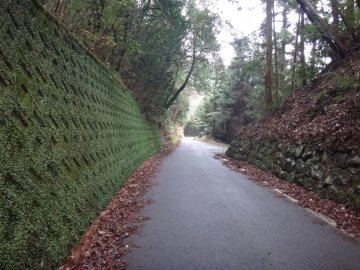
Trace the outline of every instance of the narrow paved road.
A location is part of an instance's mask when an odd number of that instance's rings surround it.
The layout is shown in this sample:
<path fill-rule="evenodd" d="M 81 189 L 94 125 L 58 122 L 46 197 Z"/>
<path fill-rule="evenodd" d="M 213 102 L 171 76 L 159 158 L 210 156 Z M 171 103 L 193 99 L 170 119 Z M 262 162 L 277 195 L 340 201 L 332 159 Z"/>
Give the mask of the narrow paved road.
<path fill-rule="evenodd" d="M 128 269 L 165 270 L 194 270 L 273 269 L 280 270 L 305 269 L 318 270 L 322 269 L 333 270 L 360 269 L 360 243 L 345 236 L 329 225 L 323 225 L 317 218 L 286 199 L 277 197 L 271 189 L 260 186 L 226 167 L 220 161 L 213 158 L 213 154 L 224 150 L 219 147 L 187 138 L 182 141 L 180 146 L 164 162 L 155 180 L 157 184 L 146 194 L 155 201 L 145 208 L 143 215 L 150 218 L 145 224 L 142 232 L 129 238 L 129 242 L 135 243 L 138 247 L 133 249 L 125 259 L 129 264 Z"/>

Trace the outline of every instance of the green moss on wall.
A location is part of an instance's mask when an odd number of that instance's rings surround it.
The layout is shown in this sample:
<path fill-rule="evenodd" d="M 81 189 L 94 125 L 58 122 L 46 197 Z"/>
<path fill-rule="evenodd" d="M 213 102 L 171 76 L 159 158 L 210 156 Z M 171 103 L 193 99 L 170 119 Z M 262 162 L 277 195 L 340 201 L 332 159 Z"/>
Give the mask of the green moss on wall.
<path fill-rule="evenodd" d="M 30 0 L 0 0 L 0 269 L 52 269 L 64 258 L 72 245 L 126 179 L 141 162 L 160 148 L 157 125 L 143 122 L 134 96 L 122 85 L 101 65 L 46 14 L 42 10 L 36 3 Z"/>

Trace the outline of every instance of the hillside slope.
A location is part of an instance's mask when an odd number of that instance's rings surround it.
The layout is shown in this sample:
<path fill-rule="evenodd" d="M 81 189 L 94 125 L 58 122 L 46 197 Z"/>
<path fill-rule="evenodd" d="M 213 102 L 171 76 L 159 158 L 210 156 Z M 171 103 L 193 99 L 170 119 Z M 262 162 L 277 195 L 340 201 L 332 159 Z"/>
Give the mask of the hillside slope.
<path fill-rule="evenodd" d="M 325 196 L 334 200 L 351 204 L 355 209 L 360 209 L 360 72 L 360 58 L 356 56 L 345 60 L 336 67 L 320 76 L 306 87 L 296 91 L 275 111 L 261 122 L 253 125 L 249 125 L 240 129 L 237 136 L 228 149 L 227 155 L 242 160 L 247 160 L 262 168 L 272 172 L 286 180 L 297 183 L 309 189 L 313 189 Z"/>

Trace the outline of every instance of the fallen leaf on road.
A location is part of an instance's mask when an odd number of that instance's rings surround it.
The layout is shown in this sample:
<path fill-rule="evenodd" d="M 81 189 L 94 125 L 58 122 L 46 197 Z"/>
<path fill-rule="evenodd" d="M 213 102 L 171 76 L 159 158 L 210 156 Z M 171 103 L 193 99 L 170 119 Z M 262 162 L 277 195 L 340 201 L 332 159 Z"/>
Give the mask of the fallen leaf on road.
<path fill-rule="evenodd" d="M 144 198 L 144 194 L 152 184 L 152 179 L 162 159 L 173 151 L 176 146 L 171 144 L 167 144 L 162 151 L 155 154 L 144 162 L 127 180 L 115 195 L 105 209 L 104 208 L 93 223 L 81 237 L 71 250 L 64 263 L 58 270 L 90 269 L 113 270 L 119 270 L 126 269 L 126 264 L 121 258 L 128 253 L 131 247 L 123 241 L 132 234 L 140 231 L 142 224 L 149 218 L 143 217 L 138 215 L 145 205 L 151 204 L 151 200 Z"/>
<path fill-rule="evenodd" d="M 337 227 L 344 230 L 360 240 L 360 213 L 351 208 L 350 206 L 338 203 L 321 197 L 317 194 L 293 183 L 290 183 L 262 170 L 247 162 L 237 160 L 232 158 L 226 157 L 226 161 L 224 153 L 219 153 L 215 155 L 215 159 L 222 159 L 224 164 L 231 169 L 243 174 L 242 170 L 246 170 L 248 174 L 248 179 L 255 181 L 264 186 L 268 186 L 279 190 L 283 193 L 297 200 L 299 205 L 305 208 L 308 208 L 316 212 L 323 214 L 332 219 L 337 223 Z M 275 196 L 281 197 L 283 195 L 280 194 Z"/>

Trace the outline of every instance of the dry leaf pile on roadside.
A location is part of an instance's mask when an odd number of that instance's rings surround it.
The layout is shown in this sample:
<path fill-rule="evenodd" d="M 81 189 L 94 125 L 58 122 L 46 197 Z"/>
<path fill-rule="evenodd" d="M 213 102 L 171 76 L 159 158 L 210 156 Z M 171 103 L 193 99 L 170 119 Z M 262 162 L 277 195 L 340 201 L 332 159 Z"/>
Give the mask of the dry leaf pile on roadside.
<path fill-rule="evenodd" d="M 237 160 L 232 158 L 226 157 L 223 153 L 215 154 L 215 158 L 219 159 L 223 159 L 223 164 L 240 173 L 248 175 L 250 179 L 255 181 L 264 186 L 278 189 L 283 193 L 297 200 L 299 205 L 325 215 L 326 216 L 332 219 L 337 223 L 337 227 L 344 230 L 360 240 L 360 213 L 352 209 L 348 205 L 337 203 L 331 200 L 322 198 L 317 194 L 293 183 L 290 183 L 262 170 L 247 162 Z"/>
<path fill-rule="evenodd" d="M 155 154 L 144 162 L 127 180 L 120 189 L 113 197 L 105 209 L 104 209 L 71 250 L 63 265 L 58 270 L 85 269 L 100 270 L 109 269 L 116 270 L 126 269 L 126 265 L 122 259 L 127 253 L 129 249 L 124 240 L 132 234 L 140 231 L 142 223 L 145 218 L 138 215 L 145 205 L 151 202 L 143 196 L 147 190 L 152 184 L 152 179 L 157 170 L 162 159 L 174 150 L 176 146 L 169 143 L 165 145 L 163 150 Z"/>
<path fill-rule="evenodd" d="M 350 57 L 339 65 L 334 65 L 329 71 L 321 74 L 306 86 L 299 89 L 286 98 L 280 106 L 265 117 L 262 121 L 244 126 L 239 128 L 239 136 L 246 139 L 263 138 L 272 138 L 277 141 L 286 142 L 324 142 L 326 147 L 330 149 L 342 148 L 347 147 L 359 149 L 360 133 L 360 95 L 359 90 L 360 68 L 360 57 Z"/>

